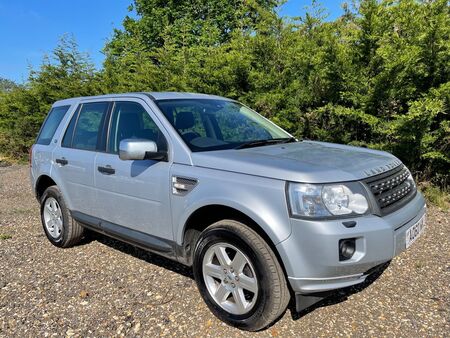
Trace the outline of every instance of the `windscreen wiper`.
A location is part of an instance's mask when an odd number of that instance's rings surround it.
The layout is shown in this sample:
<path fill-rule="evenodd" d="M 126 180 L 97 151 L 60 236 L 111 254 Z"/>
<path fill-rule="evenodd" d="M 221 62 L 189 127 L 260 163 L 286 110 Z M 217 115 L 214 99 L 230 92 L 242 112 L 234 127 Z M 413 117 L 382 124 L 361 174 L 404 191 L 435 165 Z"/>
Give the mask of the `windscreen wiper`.
<path fill-rule="evenodd" d="M 234 148 L 235 149 L 241 149 L 255 147 L 275 144 L 286 143 L 297 142 L 296 138 L 291 137 L 289 138 L 276 138 L 272 139 L 258 140 L 246 142 L 241 144 Z"/>

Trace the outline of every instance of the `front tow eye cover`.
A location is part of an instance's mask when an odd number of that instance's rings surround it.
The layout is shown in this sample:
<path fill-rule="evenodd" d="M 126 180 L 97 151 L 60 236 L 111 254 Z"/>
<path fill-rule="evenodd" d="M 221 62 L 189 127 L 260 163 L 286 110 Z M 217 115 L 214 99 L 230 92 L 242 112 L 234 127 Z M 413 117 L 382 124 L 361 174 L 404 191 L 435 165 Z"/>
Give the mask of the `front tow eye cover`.
<path fill-rule="evenodd" d="M 345 221 L 341 223 L 347 228 L 351 228 L 355 227 L 357 223 L 355 222 L 357 221 Z"/>

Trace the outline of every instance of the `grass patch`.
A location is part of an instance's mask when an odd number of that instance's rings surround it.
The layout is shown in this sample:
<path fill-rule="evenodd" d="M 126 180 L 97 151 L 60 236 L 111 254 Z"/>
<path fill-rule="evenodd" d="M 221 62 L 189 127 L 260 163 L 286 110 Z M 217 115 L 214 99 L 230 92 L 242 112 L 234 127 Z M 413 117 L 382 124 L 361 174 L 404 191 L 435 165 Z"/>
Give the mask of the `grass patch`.
<path fill-rule="evenodd" d="M 8 234 L 0 234 L 0 240 L 5 240 L 12 239 L 12 236 Z"/>
<path fill-rule="evenodd" d="M 420 269 L 424 267 L 426 265 L 424 264 L 420 261 L 416 261 L 414 265 L 416 269 Z"/>
<path fill-rule="evenodd" d="M 11 166 L 11 162 L 8 160 L 4 158 L 0 158 L 0 167 L 6 167 Z"/>
<path fill-rule="evenodd" d="M 440 188 L 428 182 L 420 182 L 420 187 L 427 201 L 428 202 L 446 211 L 450 210 L 450 191 L 445 188 Z"/>
<path fill-rule="evenodd" d="M 27 214 L 31 212 L 33 210 L 22 208 L 15 208 L 17 209 L 13 209 L 12 212 L 14 214 Z"/>
<path fill-rule="evenodd" d="M 0 167 L 6 167 L 17 164 L 21 165 L 29 163 L 28 162 L 28 158 L 24 157 L 20 157 L 16 158 L 0 154 Z"/>

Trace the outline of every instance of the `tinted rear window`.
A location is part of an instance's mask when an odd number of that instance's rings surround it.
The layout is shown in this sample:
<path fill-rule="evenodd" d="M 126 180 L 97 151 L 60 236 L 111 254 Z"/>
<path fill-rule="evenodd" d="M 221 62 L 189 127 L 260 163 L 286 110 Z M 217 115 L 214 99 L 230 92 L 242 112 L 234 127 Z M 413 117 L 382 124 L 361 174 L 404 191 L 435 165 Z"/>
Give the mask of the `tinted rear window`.
<path fill-rule="evenodd" d="M 39 134 L 36 142 L 37 144 L 48 145 L 50 144 L 55 132 L 64 116 L 70 107 L 71 106 L 61 106 L 59 107 L 52 108 L 44 122 L 44 123 Z"/>
<path fill-rule="evenodd" d="M 97 102 L 93 103 L 86 103 L 81 106 L 73 135 L 71 147 L 74 148 L 86 150 L 96 150 L 98 147 L 99 137 L 109 105 L 109 102 Z"/>

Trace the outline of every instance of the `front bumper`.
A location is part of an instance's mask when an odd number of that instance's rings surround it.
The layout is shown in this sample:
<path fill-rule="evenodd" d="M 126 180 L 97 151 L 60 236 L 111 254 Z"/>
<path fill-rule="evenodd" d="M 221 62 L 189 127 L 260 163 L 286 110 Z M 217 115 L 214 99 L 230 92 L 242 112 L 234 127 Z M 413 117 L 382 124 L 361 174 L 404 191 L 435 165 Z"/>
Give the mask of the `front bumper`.
<path fill-rule="evenodd" d="M 405 232 L 419 220 L 426 212 L 425 200 L 419 191 L 414 198 L 406 205 L 397 211 L 383 217 L 371 215 L 350 219 L 315 221 L 296 219 L 291 219 L 292 231 L 290 237 L 278 244 L 277 248 L 285 267 L 290 284 L 294 292 L 304 294 L 321 292 L 346 287 L 360 283 L 364 281 L 373 268 L 390 260 L 406 248 L 405 239 Z M 351 259 L 344 261 L 339 260 L 338 244 L 340 239 L 356 238 L 356 251 Z M 352 228 L 345 227 L 342 223 L 349 220 L 356 221 L 356 226 Z"/>

